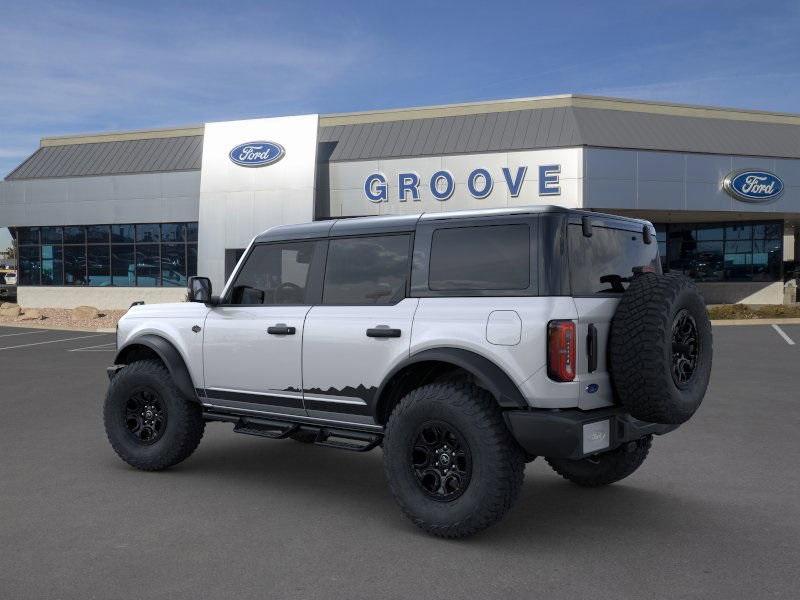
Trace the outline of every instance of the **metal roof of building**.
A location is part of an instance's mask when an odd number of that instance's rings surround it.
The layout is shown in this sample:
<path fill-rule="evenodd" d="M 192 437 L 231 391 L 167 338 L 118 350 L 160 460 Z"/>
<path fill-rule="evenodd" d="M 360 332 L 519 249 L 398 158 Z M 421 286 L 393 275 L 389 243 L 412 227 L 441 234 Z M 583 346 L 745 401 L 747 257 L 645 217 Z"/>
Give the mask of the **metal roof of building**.
<path fill-rule="evenodd" d="M 319 141 L 329 145 L 329 160 L 338 161 L 584 146 L 790 158 L 800 158 L 800 115 L 585 96 L 566 95 L 320 116 Z M 198 170 L 201 166 L 203 127 L 43 138 L 40 149 L 7 176 L 8 180 L 169 171 Z"/>
<path fill-rule="evenodd" d="M 138 173 L 173 171 L 200 170 L 201 164 L 203 135 L 167 137 L 59 145 L 44 145 L 7 176 L 8 180 Z"/>
<path fill-rule="evenodd" d="M 320 142 L 335 142 L 330 161 L 409 157 L 413 156 L 523 150 L 582 146 L 791 158 L 800 158 L 800 123 L 796 124 L 623 110 L 569 106 L 489 113 L 352 124 L 320 128 Z"/>
<path fill-rule="evenodd" d="M 570 109 L 561 107 L 515 111 L 451 116 L 335 126 L 320 129 L 320 142 L 337 142 L 329 160 L 335 161 L 428 155 L 452 154 L 576 146 L 582 144 L 576 125 L 575 117 Z"/>

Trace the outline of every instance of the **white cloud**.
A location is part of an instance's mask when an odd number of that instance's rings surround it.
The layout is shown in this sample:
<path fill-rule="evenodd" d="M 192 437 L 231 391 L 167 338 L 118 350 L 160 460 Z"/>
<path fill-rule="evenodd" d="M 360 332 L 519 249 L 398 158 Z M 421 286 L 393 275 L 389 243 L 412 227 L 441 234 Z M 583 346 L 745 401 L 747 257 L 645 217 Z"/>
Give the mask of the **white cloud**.
<path fill-rule="evenodd" d="M 198 123 L 210 120 L 291 112 L 290 106 L 301 106 L 316 98 L 368 56 L 370 36 L 345 22 L 323 30 L 319 35 L 299 35 L 286 25 L 286 16 L 266 3 L 219 23 L 198 4 L 165 13 L 158 6 L 65 4 L 49 5 L 23 3 L 5 8 L 0 25 L 0 145 L 0 173 L 5 173 L 36 148 L 40 135 Z"/>

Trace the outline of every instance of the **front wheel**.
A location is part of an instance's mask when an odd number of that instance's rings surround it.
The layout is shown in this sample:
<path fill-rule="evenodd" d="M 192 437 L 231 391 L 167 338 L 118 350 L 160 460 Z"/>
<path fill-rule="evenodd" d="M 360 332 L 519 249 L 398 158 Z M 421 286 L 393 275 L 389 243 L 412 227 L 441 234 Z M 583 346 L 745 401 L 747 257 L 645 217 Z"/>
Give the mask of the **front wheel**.
<path fill-rule="evenodd" d="M 392 413 L 386 428 L 383 447 L 385 472 L 392 494 L 406 516 L 420 528 L 433 535 L 449 538 L 464 537 L 475 533 L 499 521 L 511 507 L 517 497 L 523 482 L 525 459 L 524 454 L 507 430 L 499 410 L 490 394 L 465 380 L 455 380 L 434 383 L 415 389 L 402 399 Z"/>
<path fill-rule="evenodd" d="M 104 407 L 104 422 L 107 436 L 113 448 L 120 458 L 130 465 L 141 470 L 154 471 L 170 467 L 188 458 L 197 447 L 203 435 L 205 426 L 200 406 L 185 398 L 176 387 L 167 369 L 158 360 L 143 360 L 131 363 L 115 375 L 110 384 Z"/>
<path fill-rule="evenodd" d="M 612 451 L 578 460 L 546 458 L 547 463 L 552 467 L 554 471 L 569 481 L 584 487 L 598 487 L 610 484 L 626 478 L 638 469 L 647 457 L 652 441 L 652 436 L 646 436 L 638 440 L 627 443 Z"/>

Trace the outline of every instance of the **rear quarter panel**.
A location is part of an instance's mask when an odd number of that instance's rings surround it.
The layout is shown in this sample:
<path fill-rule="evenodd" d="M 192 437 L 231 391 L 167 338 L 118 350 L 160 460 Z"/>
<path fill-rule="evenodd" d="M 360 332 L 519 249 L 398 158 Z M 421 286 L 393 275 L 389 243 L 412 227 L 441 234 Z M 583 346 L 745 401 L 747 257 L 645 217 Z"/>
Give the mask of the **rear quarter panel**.
<path fill-rule="evenodd" d="M 531 406 L 552 408 L 577 406 L 580 386 L 579 382 L 557 383 L 547 378 L 547 323 L 554 319 L 568 319 L 577 320 L 578 316 L 573 298 L 567 297 L 449 297 L 445 298 L 421 298 L 414 320 L 411 339 L 411 355 L 429 349 L 447 347 L 471 351 L 492 361 L 511 378 Z M 520 332 L 518 344 L 508 330 L 511 320 L 503 319 L 496 335 L 490 330 L 490 315 L 496 311 L 513 311 L 519 316 Z M 506 343 L 490 343 L 488 339 L 499 341 Z"/>

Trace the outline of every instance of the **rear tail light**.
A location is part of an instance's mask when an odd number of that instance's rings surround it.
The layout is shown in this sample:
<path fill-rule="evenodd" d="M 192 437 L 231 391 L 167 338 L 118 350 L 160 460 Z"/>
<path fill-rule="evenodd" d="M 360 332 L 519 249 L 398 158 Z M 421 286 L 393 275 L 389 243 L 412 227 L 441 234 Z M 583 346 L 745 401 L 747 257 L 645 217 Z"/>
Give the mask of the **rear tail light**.
<path fill-rule="evenodd" d="M 569 320 L 556 320 L 548 322 L 548 374 L 551 379 L 561 382 L 573 381 L 575 377 L 576 349 L 576 334 L 574 322 Z"/>

